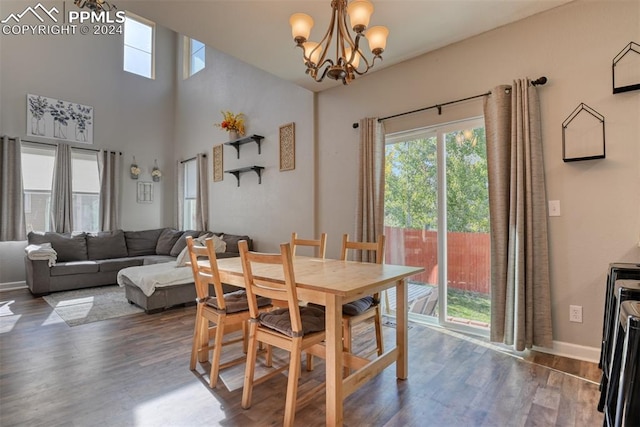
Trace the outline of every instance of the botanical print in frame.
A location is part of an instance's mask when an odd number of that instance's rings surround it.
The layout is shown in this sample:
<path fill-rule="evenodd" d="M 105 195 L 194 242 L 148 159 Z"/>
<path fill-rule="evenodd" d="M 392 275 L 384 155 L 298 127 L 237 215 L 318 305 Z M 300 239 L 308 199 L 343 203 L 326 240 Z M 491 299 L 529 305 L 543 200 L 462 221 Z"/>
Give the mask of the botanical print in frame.
<path fill-rule="evenodd" d="M 290 123 L 280 127 L 279 132 L 280 158 L 280 171 L 295 170 L 295 123 Z"/>
<path fill-rule="evenodd" d="M 223 180 L 223 144 L 220 144 L 213 147 L 213 181 L 218 182 Z"/>
<path fill-rule="evenodd" d="M 88 144 L 93 144 L 93 107 L 32 94 L 27 94 L 27 108 L 26 135 L 35 136 Z"/>

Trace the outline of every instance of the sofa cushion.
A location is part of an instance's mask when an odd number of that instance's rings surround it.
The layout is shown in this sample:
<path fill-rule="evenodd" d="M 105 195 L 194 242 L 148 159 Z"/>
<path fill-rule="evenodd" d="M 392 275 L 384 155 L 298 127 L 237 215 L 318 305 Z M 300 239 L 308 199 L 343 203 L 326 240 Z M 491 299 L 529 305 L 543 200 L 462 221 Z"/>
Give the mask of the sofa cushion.
<path fill-rule="evenodd" d="M 118 271 L 128 267 L 139 266 L 143 265 L 144 259 L 143 257 L 138 257 L 134 258 L 128 257 L 122 257 L 118 258 L 97 260 L 96 262 L 99 267 L 99 272 L 105 272 Z"/>
<path fill-rule="evenodd" d="M 51 243 L 52 248 L 57 252 L 57 262 L 78 261 L 87 260 L 87 246 L 85 233 L 64 233 L 48 232 L 44 233 L 36 232 L 30 232 L 28 236 L 29 244 L 34 244 Z"/>
<path fill-rule="evenodd" d="M 87 241 L 88 259 L 92 260 L 96 260 L 127 257 L 128 253 L 127 247 L 125 239 L 125 235 L 123 230 L 114 230 L 112 231 L 104 231 L 96 233 L 88 233 L 86 237 Z"/>
<path fill-rule="evenodd" d="M 186 248 L 186 236 L 190 236 L 195 238 L 201 235 L 201 231 L 188 230 L 183 232 L 183 233 L 176 242 L 170 251 L 169 255 L 176 257 Z"/>
<path fill-rule="evenodd" d="M 246 240 L 248 242 L 249 250 L 253 250 L 252 246 L 252 242 L 248 235 L 241 235 L 223 234 L 221 237 L 226 244 L 226 252 L 239 253 L 238 242 L 242 240 Z"/>
<path fill-rule="evenodd" d="M 164 229 L 155 229 L 139 231 L 125 231 L 125 238 L 129 256 L 151 255 L 155 255 L 157 243 L 160 235 Z"/>
<path fill-rule="evenodd" d="M 97 273 L 99 270 L 98 264 L 94 261 L 72 261 L 66 262 L 58 263 L 50 269 L 50 276 L 61 276 L 77 274 L 84 274 Z"/>
<path fill-rule="evenodd" d="M 155 251 L 157 255 L 170 255 L 171 251 L 173 247 L 177 241 L 184 233 L 181 231 L 169 228 L 165 228 L 159 236 Z"/>

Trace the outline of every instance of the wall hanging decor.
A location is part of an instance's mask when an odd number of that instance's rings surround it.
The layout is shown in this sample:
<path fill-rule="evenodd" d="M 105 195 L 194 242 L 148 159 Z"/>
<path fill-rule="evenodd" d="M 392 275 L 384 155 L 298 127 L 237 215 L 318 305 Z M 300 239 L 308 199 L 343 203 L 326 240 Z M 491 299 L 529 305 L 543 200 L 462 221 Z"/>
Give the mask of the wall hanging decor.
<path fill-rule="evenodd" d="M 131 179 L 137 180 L 141 172 L 141 170 L 138 165 L 136 161 L 135 156 L 133 156 L 133 160 L 131 165 L 130 166 L 130 175 Z"/>
<path fill-rule="evenodd" d="M 634 42 L 631 42 L 615 56 L 612 62 L 612 76 L 613 94 L 631 91 L 640 89 L 640 45 Z"/>
<path fill-rule="evenodd" d="M 159 182 L 162 175 L 157 163 L 157 159 L 155 159 L 154 162 L 154 166 L 151 173 L 152 179 L 155 182 Z"/>
<path fill-rule="evenodd" d="M 153 182 L 138 182 L 137 195 L 137 203 L 153 203 Z"/>
<path fill-rule="evenodd" d="M 595 110 L 584 103 L 580 103 L 578 107 L 569 115 L 562 124 L 563 160 L 565 162 L 584 160 L 599 159 L 605 158 L 605 118 Z"/>
<path fill-rule="evenodd" d="M 295 170 L 295 123 L 290 123 L 280 127 L 279 133 L 280 163 L 280 171 Z"/>
<path fill-rule="evenodd" d="M 213 181 L 216 182 L 222 181 L 224 176 L 223 167 L 223 144 L 220 144 L 213 147 Z"/>
<path fill-rule="evenodd" d="M 80 104 L 32 94 L 27 94 L 27 135 L 89 144 L 93 144 L 93 107 Z"/>

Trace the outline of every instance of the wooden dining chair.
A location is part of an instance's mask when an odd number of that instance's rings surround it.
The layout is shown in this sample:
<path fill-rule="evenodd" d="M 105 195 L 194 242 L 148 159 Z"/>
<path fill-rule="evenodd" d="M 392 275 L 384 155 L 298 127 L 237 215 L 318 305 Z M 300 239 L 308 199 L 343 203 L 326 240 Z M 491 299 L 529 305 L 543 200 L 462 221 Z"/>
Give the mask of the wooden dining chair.
<path fill-rule="evenodd" d="M 297 246 L 313 247 L 317 248 L 317 253 L 316 257 L 321 258 L 325 258 L 326 247 L 327 233 L 322 233 L 320 239 L 304 239 L 298 238 L 297 233 L 293 231 L 291 239 L 291 250 L 292 256 L 296 256 L 296 250 Z"/>
<path fill-rule="evenodd" d="M 197 299 L 196 317 L 194 331 L 190 364 L 190 369 L 195 371 L 198 359 L 202 362 L 208 361 L 209 351 L 213 350 L 211 365 L 209 386 L 214 389 L 217 383 L 219 370 L 238 364 L 246 360 L 247 342 L 245 338 L 247 334 L 247 322 L 250 317 L 247 295 L 245 291 L 241 290 L 225 294 L 220 279 L 215 252 L 213 239 L 209 238 L 205 240 L 205 246 L 197 245 L 190 235 L 186 240 L 195 284 Z M 243 341 L 243 355 L 228 362 L 220 365 L 222 346 Z M 260 311 L 265 311 L 271 308 L 270 300 L 261 297 L 257 302 Z M 242 337 L 224 340 L 224 335 L 240 330 L 242 330 Z M 207 266 L 198 261 L 199 256 L 209 261 Z M 209 295 L 210 286 L 214 289 L 215 295 Z M 213 336 L 213 345 L 209 345 Z"/>
<path fill-rule="evenodd" d="M 280 253 L 270 254 L 250 252 L 245 241 L 240 241 L 239 246 L 251 316 L 249 327 L 249 339 L 245 377 L 242 400 L 242 408 L 249 409 L 252 402 L 257 347 L 259 342 L 286 350 L 290 353 L 290 364 L 281 368 L 288 369 L 288 380 L 285 404 L 284 419 L 284 426 L 293 426 L 297 403 L 309 401 L 310 397 L 324 388 L 324 384 L 314 388 L 304 396 L 297 397 L 302 352 L 320 344 L 325 338 L 325 324 L 324 311 L 311 307 L 300 307 L 298 301 L 290 244 L 284 243 L 280 245 Z M 287 307 L 277 309 L 267 313 L 260 313 L 257 301 L 258 296 L 287 302 Z M 262 271 L 259 278 L 253 274 L 254 270 L 265 266 L 276 266 L 272 272 L 279 275 L 283 273 L 283 280 L 264 278 L 266 274 Z M 264 377 L 256 381 L 263 382 Z"/>
<path fill-rule="evenodd" d="M 345 351 L 351 353 L 352 351 L 352 327 L 366 320 L 373 318 L 374 320 L 376 340 L 376 349 L 378 356 L 382 355 L 384 351 L 380 297 L 379 292 L 373 295 L 364 297 L 360 299 L 343 305 L 343 315 L 342 319 L 343 333 L 343 346 Z M 383 264 L 384 260 L 385 238 L 384 234 L 379 236 L 376 242 L 363 242 L 349 241 L 348 233 L 343 235 L 341 254 L 341 260 L 347 260 L 349 250 L 371 251 L 375 252 L 375 263 L 379 264 Z M 345 368 L 345 375 L 349 373 L 348 368 Z"/>

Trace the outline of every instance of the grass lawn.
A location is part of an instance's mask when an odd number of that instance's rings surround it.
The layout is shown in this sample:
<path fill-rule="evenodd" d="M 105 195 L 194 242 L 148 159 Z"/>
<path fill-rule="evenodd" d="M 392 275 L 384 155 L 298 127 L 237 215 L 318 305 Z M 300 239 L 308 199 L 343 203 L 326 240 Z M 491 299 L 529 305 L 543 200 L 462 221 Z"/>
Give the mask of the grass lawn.
<path fill-rule="evenodd" d="M 447 296 L 448 304 L 448 315 L 454 317 L 490 323 L 490 316 L 491 308 L 489 295 L 449 288 Z"/>

